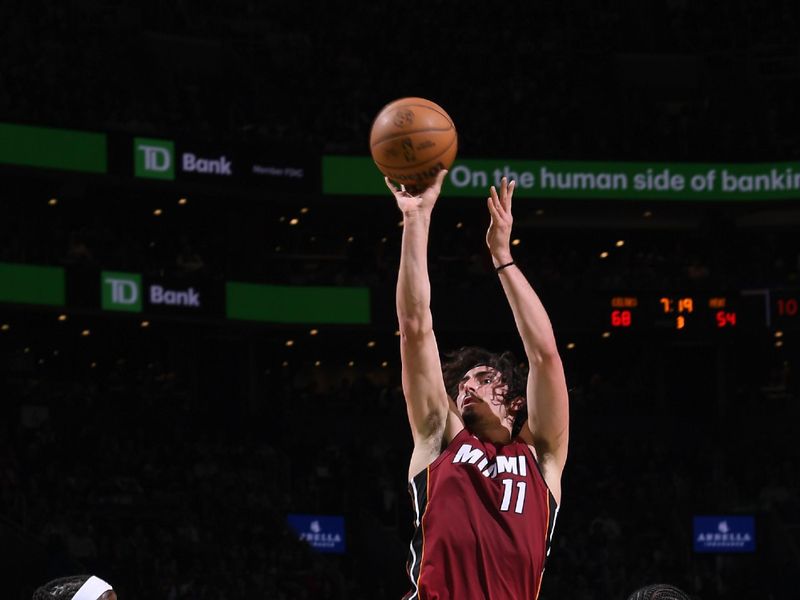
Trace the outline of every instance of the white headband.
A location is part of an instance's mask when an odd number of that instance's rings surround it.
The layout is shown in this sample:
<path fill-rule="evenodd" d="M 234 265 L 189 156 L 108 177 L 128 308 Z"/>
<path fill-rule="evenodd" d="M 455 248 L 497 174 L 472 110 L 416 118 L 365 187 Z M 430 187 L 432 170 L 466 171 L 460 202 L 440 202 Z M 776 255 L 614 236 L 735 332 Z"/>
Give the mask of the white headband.
<path fill-rule="evenodd" d="M 112 586 L 103 580 L 95 576 L 91 576 L 76 593 L 72 598 L 72 600 L 98 600 L 101 595 L 108 591 L 113 589 Z"/>

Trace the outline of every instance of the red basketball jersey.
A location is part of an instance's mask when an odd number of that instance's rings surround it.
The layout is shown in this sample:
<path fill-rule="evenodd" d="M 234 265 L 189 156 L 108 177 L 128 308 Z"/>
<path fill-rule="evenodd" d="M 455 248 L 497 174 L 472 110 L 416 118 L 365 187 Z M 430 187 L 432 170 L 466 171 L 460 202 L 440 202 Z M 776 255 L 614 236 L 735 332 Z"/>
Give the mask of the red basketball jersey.
<path fill-rule="evenodd" d="M 441 455 L 410 482 L 409 488 L 414 506 L 416 530 L 412 540 L 407 568 L 413 588 L 404 596 L 404 600 L 535 600 L 538 594 L 558 509 L 528 445 L 518 439 L 507 445 L 484 443 L 464 429 L 453 440 Z"/>

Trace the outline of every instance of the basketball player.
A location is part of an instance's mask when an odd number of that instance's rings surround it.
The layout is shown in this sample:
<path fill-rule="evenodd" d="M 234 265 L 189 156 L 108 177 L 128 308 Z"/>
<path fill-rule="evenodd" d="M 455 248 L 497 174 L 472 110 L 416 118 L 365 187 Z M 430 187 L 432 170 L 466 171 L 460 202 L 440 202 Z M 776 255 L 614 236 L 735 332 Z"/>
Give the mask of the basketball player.
<path fill-rule="evenodd" d="M 404 600 L 506 600 L 537 597 L 561 496 L 561 477 L 567 456 L 569 415 L 567 387 L 551 324 L 543 305 L 511 255 L 512 199 L 515 184 L 503 178 L 498 191 L 492 186 L 487 203 L 490 219 L 486 240 L 496 272 L 510 306 L 527 356 L 527 377 L 509 353 L 496 355 L 479 348 L 465 348 L 455 353 L 443 370 L 433 329 L 427 261 L 427 244 L 431 215 L 447 171 L 441 171 L 432 186 L 416 195 L 385 180 L 403 214 L 404 222 L 396 298 L 401 337 L 402 382 L 414 444 L 409 469 L 409 487 L 416 514 L 416 529 L 411 545 L 407 569 L 413 585 Z"/>
<path fill-rule="evenodd" d="M 96 576 L 84 575 L 77 575 L 53 580 L 36 589 L 31 600 L 117 600 L 117 597 L 111 585 Z"/>

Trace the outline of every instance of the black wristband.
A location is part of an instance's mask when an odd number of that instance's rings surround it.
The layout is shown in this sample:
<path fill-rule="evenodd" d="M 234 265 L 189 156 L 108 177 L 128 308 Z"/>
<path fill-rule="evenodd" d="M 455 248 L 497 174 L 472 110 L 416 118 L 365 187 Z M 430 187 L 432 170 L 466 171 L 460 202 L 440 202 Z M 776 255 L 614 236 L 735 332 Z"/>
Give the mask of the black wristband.
<path fill-rule="evenodd" d="M 495 268 L 496 273 L 498 273 L 504 269 L 515 264 L 513 260 L 505 264 L 499 266 Z"/>

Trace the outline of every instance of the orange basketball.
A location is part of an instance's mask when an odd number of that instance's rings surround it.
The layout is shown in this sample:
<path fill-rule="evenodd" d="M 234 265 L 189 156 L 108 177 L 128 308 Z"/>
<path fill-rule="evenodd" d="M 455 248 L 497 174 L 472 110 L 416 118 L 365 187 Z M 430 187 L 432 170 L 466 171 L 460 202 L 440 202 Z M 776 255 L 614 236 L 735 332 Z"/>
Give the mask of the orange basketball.
<path fill-rule="evenodd" d="M 373 123 L 370 135 L 370 146 L 372 157 L 381 172 L 396 182 L 414 188 L 421 189 L 431 184 L 440 170 L 449 168 L 455 159 L 457 151 L 457 135 L 452 119 L 439 105 L 423 98 L 409 97 L 392 101 L 380 111 Z"/>

